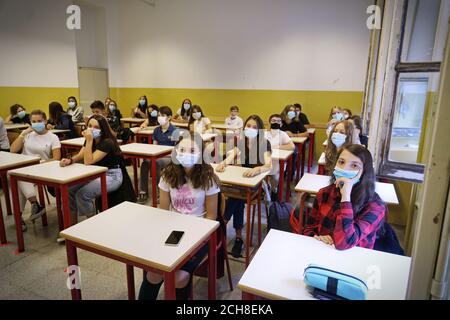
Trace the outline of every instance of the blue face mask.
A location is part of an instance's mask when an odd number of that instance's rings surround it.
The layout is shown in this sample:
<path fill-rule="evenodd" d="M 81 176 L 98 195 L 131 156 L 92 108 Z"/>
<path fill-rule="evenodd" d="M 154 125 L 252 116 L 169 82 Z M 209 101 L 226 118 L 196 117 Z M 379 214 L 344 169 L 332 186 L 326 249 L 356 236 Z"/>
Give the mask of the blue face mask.
<path fill-rule="evenodd" d="M 114 105 L 109 104 L 111 105 L 108 106 L 110 111 L 113 112 L 116 110 L 116 106 Z"/>
<path fill-rule="evenodd" d="M 183 106 L 186 111 L 190 109 L 191 105 L 189 103 L 185 103 Z"/>
<path fill-rule="evenodd" d="M 340 148 L 346 141 L 347 136 L 343 134 L 335 132 L 335 133 L 332 134 L 331 139 L 333 144 L 338 148 Z"/>
<path fill-rule="evenodd" d="M 99 129 L 92 129 L 92 131 L 93 139 L 97 139 L 97 138 L 101 137 L 101 130 Z"/>
<path fill-rule="evenodd" d="M 45 126 L 46 126 L 44 122 L 40 122 L 36 123 L 32 123 L 32 128 L 35 132 L 40 133 L 44 131 L 45 130 Z"/>
<path fill-rule="evenodd" d="M 289 119 L 291 120 L 295 118 L 296 116 L 296 112 L 294 111 L 289 111 L 288 114 L 287 113 Z"/>
<path fill-rule="evenodd" d="M 146 100 L 140 100 L 140 104 L 141 106 L 145 106 Z"/>
<path fill-rule="evenodd" d="M 335 120 L 340 121 L 344 120 L 344 115 L 341 113 L 335 113 L 337 114 L 333 114 L 332 117 Z"/>
<path fill-rule="evenodd" d="M 334 168 L 333 174 L 336 179 L 342 178 L 353 179 L 359 174 L 359 171 L 350 171 L 341 169 L 337 167 Z M 358 179 L 352 180 L 353 184 L 355 184 L 359 182 L 359 177 Z"/>
<path fill-rule="evenodd" d="M 151 117 L 153 117 L 153 118 L 157 117 L 158 113 L 156 110 L 154 110 L 150 113 Z"/>
<path fill-rule="evenodd" d="M 26 116 L 26 112 L 25 111 L 21 111 L 17 113 L 18 117 L 21 119 L 22 119 Z"/>

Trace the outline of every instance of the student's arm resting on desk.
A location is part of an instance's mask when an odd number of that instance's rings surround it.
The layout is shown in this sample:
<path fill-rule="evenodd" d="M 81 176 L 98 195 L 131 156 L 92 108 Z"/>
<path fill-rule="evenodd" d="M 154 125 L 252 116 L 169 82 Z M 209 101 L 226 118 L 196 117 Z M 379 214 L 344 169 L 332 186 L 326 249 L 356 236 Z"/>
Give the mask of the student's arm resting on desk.
<path fill-rule="evenodd" d="M 224 161 L 223 161 L 216 167 L 216 171 L 219 172 L 224 172 L 226 167 L 227 166 L 232 164 L 236 158 L 240 156 L 240 150 L 236 147 L 233 148 L 233 149 L 229 151 L 227 156 Z"/>
<path fill-rule="evenodd" d="M 351 202 L 340 202 L 340 208 L 336 213 L 336 219 L 335 228 L 333 234 L 333 239 L 337 250 L 346 250 L 358 245 L 362 241 L 366 240 L 369 235 L 377 231 L 384 218 L 385 212 L 385 206 L 375 202 L 371 202 L 364 208 L 362 213 L 355 218 L 354 217 L 354 213 Z"/>
<path fill-rule="evenodd" d="M 291 140 L 289 143 L 282 145 L 281 145 L 276 149 L 283 150 L 291 151 L 295 150 L 295 146 L 293 142 Z"/>
<path fill-rule="evenodd" d="M 272 165 L 271 152 L 268 151 L 264 153 L 264 157 L 265 163 L 263 166 L 256 167 L 248 170 L 244 172 L 243 176 L 246 177 L 253 177 L 259 174 L 264 173 L 271 170 L 272 169 Z"/>

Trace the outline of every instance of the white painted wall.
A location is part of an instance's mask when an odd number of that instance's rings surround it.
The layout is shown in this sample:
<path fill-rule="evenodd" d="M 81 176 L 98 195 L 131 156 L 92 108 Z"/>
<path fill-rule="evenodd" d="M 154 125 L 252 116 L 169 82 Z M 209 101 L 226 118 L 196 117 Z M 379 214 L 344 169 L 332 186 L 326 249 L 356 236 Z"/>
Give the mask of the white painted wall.
<path fill-rule="evenodd" d="M 108 29 L 118 26 L 118 45 L 109 46 L 108 53 L 116 64 L 110 73 L 110 86 L 115 87 L 142 87 L 260 89 L 326 90 L 348 90 L 363 91 L 367 65 L 369 42 L 369 31 L 366 27 L 366 7 L 373 1 L 367 0 L 215 0 L 152 0 L 154 7 L 137 0 L 116 0 L 120 13 L 116 19 L 108 19 Z"/>
<path fill-rule="evenodd" d="M 259 89 L 304 90 L 340 90 L 363 91 L 367 64 L 369 41 L 369 31 L 366 27 L 366 9 L 372 0 L 153 0 L 154 7 L 139 0 L 83 0 L 105 8 L 107 49 L 107 63 L 111 87 Z M 77 61 L 75 45 L 75 31 L 65 30 L 65 10 L 70 0 L 0 0 L 0 86 L 39 86 L 70 87 L 77 86 Z M 79 48 L 78 57 L 84 56 L 81 61 L 95 60 L 95 64 L 105 66 L 105 61 L 93 57 L 95 53 Z M 82 11 L 82 23 L 90 30 L 94 24 L 87 21 Z"/>
<path fill-rule="evenodd" d="M 78 82 L 76 64 L 76 55 L 74 37 L 74 33 L 66 29 L 66 8 L 72 2 L 68 0 L 0 0 L 0 86 L 61 87 L 78 87 Z"/>

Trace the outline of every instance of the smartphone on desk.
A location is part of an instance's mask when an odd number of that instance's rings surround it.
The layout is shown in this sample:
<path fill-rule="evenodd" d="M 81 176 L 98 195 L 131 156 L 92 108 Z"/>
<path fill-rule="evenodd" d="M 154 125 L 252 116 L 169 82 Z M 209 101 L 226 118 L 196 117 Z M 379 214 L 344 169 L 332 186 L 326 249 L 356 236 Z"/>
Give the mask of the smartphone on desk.
<path fill-rule="evenodd" d="M 166 245 L 173 246 L 177 246 L 181 240 L 184 234 L 184 231 L 172 231 L 165 243 Z"/>

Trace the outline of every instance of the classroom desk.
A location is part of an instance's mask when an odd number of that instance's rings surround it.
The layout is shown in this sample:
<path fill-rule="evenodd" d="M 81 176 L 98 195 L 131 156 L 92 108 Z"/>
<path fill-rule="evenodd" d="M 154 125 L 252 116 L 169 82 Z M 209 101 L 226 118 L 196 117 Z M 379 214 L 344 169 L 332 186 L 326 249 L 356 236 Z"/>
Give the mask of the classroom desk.
<path fill-rule="evenodd" d="M 139 118 L 125 117 L 126 118 L 121 118 L 120 122 L 124 124 L 128 124 L 130 128 L 134 125 L 140 125 L 145 122 L 146 119 Z"/>
<path fill-rule="evenodd" d="M 60 167 L 59 161 L 51 161 L 35 165 L 9 171 L 14 212 L 18 245 L 18 251 L 21 252 L 25 251 L 24 240 L 21 225 L 21 216 L 18 195 L 18 188 L 17 181 L 23 181 L 33 183 L 39 185 L 47 185 L 55 188 L 60 231 L 63 227 L 67 228 L 71 225 L 68 188 L 71 186 L 91 181 L 97 178 L 101 179 L 102 201 L 102 211 L 106 210 L 108 206 L 107 197 L 106 172 L 108 168 L 91 165 L 87 166 L 80 164 L 75 164 L 65 167 Z M 60 222 L 61 204 L 62 199 L 62 210 L 63 222 Z"/>
<path fill-rule="evenodd" d="M 27 124 L 5 124 L 5 127 L 7 131 L 17 130 L 21 130 L 26 129 L 30 126 Z"/>
<path fill-rule="evenodd" d="M 61 232 L 60 236 L 65 238 L 69 266 L 78 266 L 77 248 L 85 250 L 122 262 L 126 264 L 128 291 L 129 299 L 135 299 L 134 276 L 134 267 L 164 274 L 165 299 L 175 299 L 175 272 L 181 268 L 193 255 L 207 243 L 209 244 L 208 259 L 209 266 L 208 283 L 208 297 L 213 301 L 216 297 L 216 276 L 217 272 L 216 251 L 216 230 L 219 226 L 218 222 L 203 218 L 199 218 L 128 202 L 123 203 Z M 185 232 L 178 246 L 165 246 L 165 241 L 173 230 L 177 230 Z M 81 289 L 71 289 L 72 299 L 77 300 L 81 299 Z"/>
<path fill-rule="evenodd" d="M 295 191 L 299 193 L 303 193 L 300 198 L 300 213 L 304 212 L 304 205 L 305 199 L 308 194 L 317 194 L 319 190 L 330 185 L 330 176 L 310 174 L 305 174 L 299 182 L 295 188 Z M 375 182 L 375 190 L 383 201 L 387 204 L 391 204 L 398 205 L 399 203 L 396 193 L 394 185 L 389 183 Z"/>
<path fill-rule="evenodd" d="M 215 129 L 226 132 L 230 131 L 231 132 L 242 129 L 242 128 L 231 126 L 229 126 L 223 123 L 216 123 L 211 125 L 212 128 Z"/>
<path fill-rule="evenodd" d="M 305 154 L 305 142 L 309 139 L 305 137 L 291 137 L 292 142 L 294 143 L 297 149 L 296 169 L 297 171 L 296 176 L 296 180 L 299 180 L 304 174 Z M 300 174 L 301 171 L 301 176 Z"/>
<path fill-rule="evenodd" d="M 278 193 L 279 201 L 282 202 L 283 196 L 284 172 L 285 174 L 284 167 L 285 163 L 287 163 L 287 168 L 288 170 L 287 175 L 287 179 L 286 194 L 285 201 L 288 202 L 290 195 L 290 188 L 292 172 L 292 167 L 293 163 L 292 162 L 294 151 L 283 150 L 277 149 L 273 149 L 271 156 L 273 160 L 279 160 L 279 180 Z"/>
<path fill-rule="evenodd" d="M 183 128 L 187 129 L 189 126 L 189 124 L 188 123 L 178 122 L 171 122 L 171 124 L 179 128 Z"/>
<path fill-rule="evenodd" d="M 70 130 L 62 129 L 51 129 L 53 130 L 48 130 L 58 136 L 60 139 L 64 137 L 66 133 L 70 133 Z"/>
<path fill-rule="evenodd" d="M 61 146 L 62 156 L 65 157 L 68 153 L 79 151 L 83 147 L 85 142 L 85 138 L 84 137 L 81 137 L 77 138 L 69 139 L 61 141 Z M 120 145 L 123 141 L 119 139 L 117 140 L 119 144 Z"/>
<path fill-rule="evenodd" d="M 156 160 L 171 154 L 174 147 L 168 146 L 157 145 L 149 144 L 135 143 L 131 143 L 121 146 L 121 149 L 124 157 L 133 159 L 133 166 L 134 184 L 136 195 L 140 194 L 139 193 L 138 177 L 137 168 L 137 159 L 146 159 L 150 161 L 151 165 L 152 187 L 152 203 L 153 207 L 157 207 L 157 191 L 156 170 Z"/>
<path fill-rule="evenodd" d="M 326 161 L 325 156 L 325 152 L 323 152 L 320 157 L 318 161 L 318 174 L 320 175 L 324 175 L 325 173 L 325 167 Z"/>
<path fill-rule="evenodd" d="M 308 128 L 307 131 L 309 135 L 309 145 L 308 152 L 309 158 L 308 156 L 307 172 L 310 174 L 313 163 L 314 157 L 315 139 L 315 133 L 316 129 L 314 128 Z"/>
<path fill-rule="evenodd" d="M 20 154 L 16 154 L 7 152 L 0 152 L 0 175 L 3 193 L 5 198 L 6 210 L 8 216 L 12 214 L 8 182 L 7 177 L 8 171 L 28 166 L 30 165 L 39 164 L 40 160 L 40 157 L 30 156 Z M 6 244 L 7 242 L 4 224 L 2 207 L 0 202 L 0 240 L 1 244 Z M 48 223 L 43 219 L 44 226 Z"/>
<path fill-rule="evenodd" d="M 133 128 L 129 129 L 135 134 L 136 143 L 144 143 L 144 140 L 147 139 L 148 143 L 149 144 L 153 144 L 153 137 L 154 129 L 158 127 L 157 126 L 153 126 L 151 127 L 147 127 L 143 129 L 141 129 L 138 127 Z"/>
<path fill-rule="evenodd" d="M 303 279 L 303 273 L 305 268 L 312 263 L 355 276 L 366 282 L 369 288 L 367 298 L 369 300 L 402 300 L 406 298 L 411 262 L 411 258 L 358 247 L 342 251 L 337 250 L 333 247 L 313 238 L 271 229 L 263 243 L 239 282 L 237 287 L 242 290 L 243 300 L 250 300 L 257 296 L 269 299 L 309 300 L 314 299 L 308 291 Z M 379 289 L 374 287 L 370 278 L 380 274 L 380 284 Z"/>
<path fill-rule="evenodd" d="M 268 172 L 263 173 L 251 178 L 243 177 L 243 173 L 249 169 L 238 166 L 227 166 L 224 172 L 220 173 L 216 171 L 218 164 L 211 164 L 220 181 L 220 184 L 226 186 L 235 187 L 237 192 L 245 188 L 245 197 L 247 206 L 246 215 L 246 228 L 245 251 L 245 266 L 247 267 L 250 261 L 250 257 L 260 245 L 262 241 L 261 220 L 261 203 L 262 181 L 270 173 Z M 250 248 L 252 240 L 253 228 L 251 221 L 251 203 L 253 199 L 257 199 L 258 213 L 258 243 L 253 252 L 250 252 Z"/>

